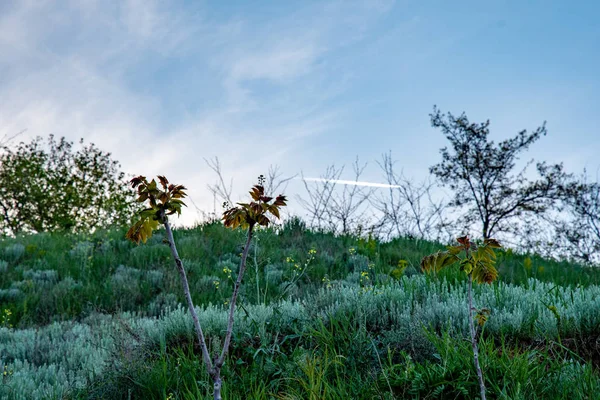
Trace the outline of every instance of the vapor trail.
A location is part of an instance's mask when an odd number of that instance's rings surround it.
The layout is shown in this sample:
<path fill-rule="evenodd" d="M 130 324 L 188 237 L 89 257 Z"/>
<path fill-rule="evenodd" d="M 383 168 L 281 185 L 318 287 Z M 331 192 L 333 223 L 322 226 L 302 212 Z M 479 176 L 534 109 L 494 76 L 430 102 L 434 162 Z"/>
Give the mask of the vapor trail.
<path fill-rule="evenodd" d="M 396 185 L 386 184 L 380 183 L 360 181 L 342 180 L 333 179 L 313 178 L 295 178 L 301 180 L 315 182 L 330 182 L 338 184 L 348 185 L 363 186 L 373 187 L 386 188 L 399 188 L 402 186 Z"/>

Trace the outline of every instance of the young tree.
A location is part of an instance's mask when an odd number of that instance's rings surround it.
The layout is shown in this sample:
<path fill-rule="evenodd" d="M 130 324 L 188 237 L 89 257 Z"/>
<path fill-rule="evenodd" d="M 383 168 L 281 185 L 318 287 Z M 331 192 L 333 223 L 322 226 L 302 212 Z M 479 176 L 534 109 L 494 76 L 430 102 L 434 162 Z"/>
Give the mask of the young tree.
<path fill-rule="evenodd" d="M 490 314 L 490 310 L 486 308 L 476 309 L 473 304 L 472 285 L 474 280 L 479 283 L 491 283 L 497 279 L 498 275 L 495 265 L 496 256 L 493 250 L 503 247 L 494 239 L 485 239 L 483 243 L 478 246 L 471 242 L 468 236 L 457 238 L 458 246 L 448 246 L 447 251 L 441 251 L 422 258 L 421 267 L 424 272 L 435 273 L 458 262 L 462 271 L 468 276 L 468 282 L 467 303 L 470 335 L 475 367 L 479 382 L 481 399 L 486 400 L 486 389 L 482 370 L 479 361 L 479 356 L 476 321 L 479 326 L 483 326 Z M 464 251 L 464 257 L 459 256 Z"/>
<path fill-rule="evenodd" d="M 532 160 L 519 173 L 513 173 L 519 154 L 528 149 L 530 145 L 546 134 L 545 124 L 529 134 L 525 129 L 513 137 L 497 144 L 489 140 L 489 120 L 483 123 L 470 123 L 463 112 L 458 118 L 449 113 L 445 116 L 434 106 L 434 112 L 430 115 L 432 126 L 441 129 L 446 138 L 450 141 L 451 149 L 441 148 L 442 162 L 431 167 L 430 172 L 436 176 L 442 184 L 447 186 L 454 191 L 454 198 L 450 204 L 454 207 L 467 207 L 463 219 L 469 225 L 476 222 L 481 223 L 481 233 L 484 239 L 501 232 L 511 232 L 516 218 L 528 214 L 541 215 L 561 198 L 562 187 L 570 176 L 564 172 L 562 164 L 548 165 L 542 162 L 536 164 L 539 179 L 531 181 L 526 178 L 526 171 Z"/>
<path fill-rule="evenodd" d="M 214 400 L 222 400 L 221 394 L 222 384 L 221 371 L 228 353 L 232 336 L 236 303 L 246 266 L 247 257 L 255 228 L 262 226 L 266 227 L 272 222 L 268 214 L 280 218 L 280 208 L 286 206 L 286 196 L 280 195 L 275 198 L 266 196 L 262 182 L 251 189 L 250 194 L 253 201 L 249 203 L 237 203 L 239 207 L 232 207 L 225 211 L 222 218 L 225 226 L 234 229 L 239 227 L 247 230 L 247 239 L 243 250 L 237 277 L 229 304 L 228 319 L 224 342 L 221 352 L 211 359 L 204 335 L 192 299 L 184 266 L 177 250 L 168 216 L 181 213 L 182 206 L 186 206 L 182 200 L 186 195 L 184 186 L 170 184 L 164 176 L 158 176 L 161 189 L 154 179 L 149 183 L 143 175 L 131 179 L 132 188 L 137 188 L 138 194 L 137 201 L 143 203 L 148 202 L 148 208 L 142 210 L 138 213 L 140 218 L 127 232 L 126 237 L 135 242 L 145 241 L 152 235 L 152 231 L 162 224 L 165 228 L 168 243 L 180 277 L 184 293 L 202 352 L 203 361 L 214 384 Z"/>
<path fill-rule="evenodd" d="M 42 142 L 42 138 L 38 137 L 28 143 L 22 142 L 13 150 L 4 146 L 4 152 L 0 156 L 0 231 L 5 234 L 16 235 L 20 233 L 50 231 L 86 231 L 98 228 L 127 223 L 133 209 L 133 194 L 128 188 L 123 173 L 119 171 L 119 163 L 111 159 L 110 154 L 102 151 L 93 144 L 83 145 L 83 138 L 79 143 L 83 146 L 77 151 L 73 152 L 73 143 L 68 141 L 63 137 L 58 141 L 51 134 L 45 147 Z"/>

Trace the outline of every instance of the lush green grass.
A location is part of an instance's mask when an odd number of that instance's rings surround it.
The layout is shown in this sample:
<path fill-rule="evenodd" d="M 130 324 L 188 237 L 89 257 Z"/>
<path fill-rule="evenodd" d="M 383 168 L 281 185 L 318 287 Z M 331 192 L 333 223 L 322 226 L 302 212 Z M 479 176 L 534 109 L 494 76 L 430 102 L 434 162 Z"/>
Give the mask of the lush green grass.
<path fill-rule="evenodd" d="M 440 244 L 401 237 L 385 244 L 371 238 L 360 238 L 306 230 L 301 222 L 293 220 L 282 229 L 259 231 L 251 249 L 232 350 L 225 369 L 225 398 L 337 399 L 408 398 L 477 398 L 478 390 L 466 328 L 465 281 L 459 270 L 449 270 L 436 277 L 422 277 L 418 268 L 421 257 L 444 247 Z M 144 245 L 135 246 L 124 239 L 124 231 L 110 231 L 86 236 L 38 235 L 2 240 L 0 249 L 0 366 L 5 372 L 0 390 L 0 398 L 59 398 L 65 394 L 75 398 L 210 398 L 210 389 L 187 312 L 177 306 L 184 301 L 177 273 L 160 231 Z M 599 269 L 542 259 L 534 255 L 517 255 L 508 250 L 499 253 L 500 283 L 476 289 L 476 303 L 493 311 L 482 338 L 482 362 L 491 398 L 523 399 L 544 398 L 590 399 L 599 388 L 600 285 Z M 226 302 L 230 296 L 244 240 L 243 232 L 227 230 L 217 223 L 176 231 L 174 236 L 188 273 L 194 302 L 205 309 L 199 313 L 208 336 L 216 348 L 224 327 Z"/>

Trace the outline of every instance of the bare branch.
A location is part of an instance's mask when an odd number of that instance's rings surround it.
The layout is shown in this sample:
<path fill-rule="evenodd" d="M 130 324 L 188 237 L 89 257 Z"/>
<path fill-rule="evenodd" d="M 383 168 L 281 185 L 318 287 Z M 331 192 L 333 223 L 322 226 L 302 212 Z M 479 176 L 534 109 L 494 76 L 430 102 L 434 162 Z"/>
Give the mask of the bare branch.
<path fill-rule="evenodd" d="M 207 187 L 209 191 L 213 194 L 213 212 L 216 216 L 216 205 L 217 199 L 221 204 L 227 202 L 229 205 L 233 204 L 231 197 L 233 182 L 233 177 L 230 181 L 229 186 L 226 185 L 223 177 L 223 173 L 221 167 L 218 157 L 215 156 L 214 159 L 204 159 L 207 165 L 216 173 L 217 177 L 217 182 L 213 184 L 208 184 Z"/>
<path fill-rule="evenodd" d="M 286 190 L 289 182 L 298 176 L 298 174 L 286 178 L 282 178 L 282 174 L 278 165 L 269 165 L 267 175 L 265 178 L 265 189 L 266 193 L 270 193 L 274 195 L 277 193 L 282 192 Z"/>
<path fill-rule="evenodd" d="M 339 228 L 342 234 L 348 234 L 352 232 L 365 227 L 370 219 L 364 215 L 365 209 L 360 212 L 364 205 L 368 204 L 369 196 L 373 193 L 374 189 L 355 184 L 356 185 L 345 185 L 341 193 L 334 191 L 330 205 L 327 209 L 327 213 L 330 221 L 335 227 Z M 353 164 L 354 182 L 358 183 L 368 163 L 364 163 L 361 167 L 358 156 L 357 156 Z"/>
<path fill-rule="evenodd" d="M 436 185 L 429 180 L 416 183 L 404 176 L 403 172 L 398 173 L 394 170 L 396 162 L 392 158 L 391 152 L 382 155 L 382 160 L 377 162 L 383 173 L 385 181 L 389 186 L 386 193 L 372 198 L 371 203 L 381 214 L 380 226 L 384 235 L 388 237 L 397 236 L 403 236 L 439 239 L 444 228 L 448 225 L 445 221 L 444 212 L 446 206 L 443 200 L 434 200 L 432 192 Z"/>
<path fill-rule="evenodd" d="M 0 149 L 6 148 L 14 139 L 26 132 L 26 128 L 12 135 L 9 135 L 7 132 L 0 140 Z"/>
<path fill-rule="evenodd" d="M 301 175 L 308 198 L 305 199 L 298 195 L 296 197 L 307 213 L 309 220 L 309 227 L 319 229 L 332 228 L 328 219 L 328 212 L 333 192 L 336 186 L 336 182 L 339 178 L 344 168 L 336 169 L 335 165 L 329 165 L 324 174 L 320 176 L 319 181 L 310 182 L 304 178 L 303 171 Z"/>

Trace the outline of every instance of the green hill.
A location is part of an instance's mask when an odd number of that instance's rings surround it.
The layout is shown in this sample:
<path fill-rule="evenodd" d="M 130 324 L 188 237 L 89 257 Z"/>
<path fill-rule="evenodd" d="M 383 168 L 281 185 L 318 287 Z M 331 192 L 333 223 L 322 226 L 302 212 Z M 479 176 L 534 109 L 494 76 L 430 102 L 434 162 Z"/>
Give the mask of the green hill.
<path fill-rule="evenodd" d="M 238 310 L 232 350 L 225 367 L 225 398 L 305 399 L 477 398 L 478 387 L 467 337 L 464 278 L 458 270 L 448 270 L 437 276 L 425 276 L 418 270 L 421 257 L 444 247 L 441 243 L 405 238 L 383 243 L 375 239 L 310 231 L 294 218 L 282 228 L 259 231 L 252 246 Z M 81 236 L 42 234 L 3 240 L 0 244 L 0 367 L 4 372 L 0 398 L 37 399 L 47 398 L 172 399 L 210 398 L 210 387 L 194 338 L 190 316 L 180 305 L 184 302 L 177 273 L 161 230 L 144 245 L 136 246 L 124 239 L 124 230 Z M 498 262 L 500 281 L 490 286 L 476 286 L 476 306 L 492 309 L 482 335 L 482 363 L 490 398 L 591 399 L 600 387 L 599 363 L 600 309 L 600 273 L 597 269 L 520 254 L 502 250 Z M 232 289 L 244 240 L 244 232 L 227 230 L 219 222 L 175 231 L 175 239 L 187 270 L 194 302 L 201 308 L 200 317 L 213 346 L 217 346 L 225 326 L 225 306 Z"/>

